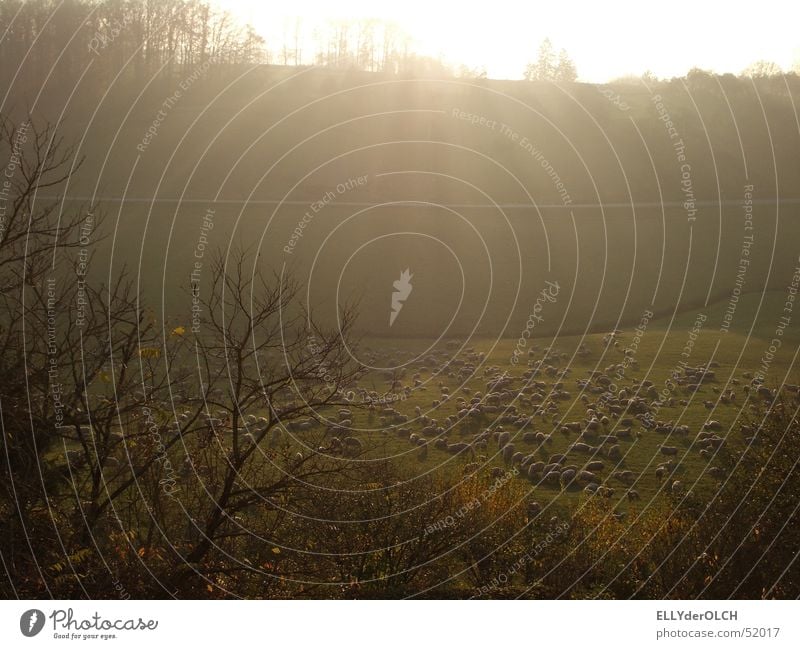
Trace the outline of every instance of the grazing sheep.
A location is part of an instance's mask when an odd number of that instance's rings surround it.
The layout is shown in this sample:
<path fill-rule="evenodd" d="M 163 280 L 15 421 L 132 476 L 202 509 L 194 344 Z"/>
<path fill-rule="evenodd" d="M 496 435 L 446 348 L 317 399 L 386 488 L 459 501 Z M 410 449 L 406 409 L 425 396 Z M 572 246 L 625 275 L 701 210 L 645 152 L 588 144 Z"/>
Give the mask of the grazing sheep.
<path fill-rule="evenodd" d="M 352 437 L 346 437 L 343 441 L 344 446 L 347 452 L 353 455 L 355 455 L 363 451 L 363 443 L 358 438 Z"/>
<path fill-rule="evenodd" d="M 604 466 L 603 462 L 599 460 L 595 460 L 587 463 L 585 468 L 590 471 L 599 471 L 603 470 Z"/>
<path fill-rule="evenodd" d="M 503 447 L 502 452 L 503 459 L 506 464 L 509 464 L 515 452 L 515 448 L 514 445 L 509 443 Z"/>
<path fill-rule="evenodd" d="M 678 454 L 678 449 L 677 447 L 662 445 L 660 448 L 660 452 L 665 455 L 673 456 Z"/>
<path fill-rule="evenodd" d="M 560 472 L 556 471 L 550 471 L 543 476 L 542 482 L 553 485 L 556 485 L 560 483 L 561 476 Z"/>
<path fill-rule="evenodd" d="M 551 455 L 548 461 L 549 464 L 562 464 L 566 462 L 567 458 L 566 454 L 555 454 Z"/>
<path fill-rule="evenodd" d="M 515 452 L 511 459 L 511 463 L 514 464 L 520 464 L 524 458 L 524 454 L 521 452 Z"/>
<path fill-rule="evenodd" d="M 593 447 L 587 444 L 581 442 L 577 442 L 571 445 L 571 450 L 576 452 L 583 453 L 591 453 L 593 448 Z"/>
<path fill-rule="evenodd" d="M 567 469 L 562 472 L 560 478 L 560 484 L 565 490 L 576 477 L 576 471 L 573 469 Z"/>
<path fill-rule="evenodd" d="M 522 441 L 526 443 L 534 443 L 536 440 L 536 435 L 538 435 L 534 432 L 525 432 L 522 437 Z"/>
<path fill-rule="evenodd" d="M 455 443 L 451 444 L 448 444 L 446 448 L 447 451 L 452 454 L 458 454 L 463 452 L 472 451 L 472 446 L 467 443 Z"/>
<path fill-rule="evenodd" d="M 609 498 L 613 497 L 615 493 L 615 489 L 604 486 L 599 486 L 596 491 L 597 495 L 602 497 Z"/>
<path fill-rule="evenodd" d="M 507 431 L 500 431 L 497 437 L 498 445 L 501 449 L 510 442 L 511 437 L 511 433 Z"/>
<path fill-rule="evenodd" d="M 677 480 L 676 480 L 671 484 L 671 489 L 672 493 L 676 494 L 680 494 L 684 489 L 683 483 Z"/>
<path fill-rule="evenodd" d="M 445 438 L 439 438 L 435 440 L 434 445 L 435 448 L 441 450 L 447 450 L 448 448 L 448 440 Z"/>
<path fill-rule="evenodd" d="M 633 489 L 629 489 L 626 494 L 629 501 L 638 500 L 640 500 L 640 495 L 637 491 Z"/>
<path fill-rule="evenodd" d="M 614 445 L 609 447 L 607 453 L 608 457 L 613 460 L 617 460 L 617 459 L 621 458 L 622 454 L 621 449 L 619 445 Z"/>

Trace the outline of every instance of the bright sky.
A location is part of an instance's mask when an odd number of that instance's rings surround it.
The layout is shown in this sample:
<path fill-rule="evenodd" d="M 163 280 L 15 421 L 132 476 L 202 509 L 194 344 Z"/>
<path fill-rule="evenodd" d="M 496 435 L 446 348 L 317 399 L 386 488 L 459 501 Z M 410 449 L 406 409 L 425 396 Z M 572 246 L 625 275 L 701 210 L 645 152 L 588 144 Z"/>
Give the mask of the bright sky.
<path fill-rule="evenodd" d="M 648 69 L 660 77 L 682 76 L 692 67 L 737 73 L 755 61 L 763 59 L 777 62 L 786 72 L 800 61 L 800 2 L 793 0 L 678 0 L 651 2 L 644 0 L 534 0 L 466 2 L 435 2 L 431 0 L 397 0 L 390 2 L 371 0 L 293 0 L 279 5 L 269 0 L 214 0 L 245 21 L 250 21 L 272 49 L 277 50 L 285 27 L 300 16 L 306 36 L 307 63 L 311 63 L 312 36 L 314 29 L 330 20 L 371 18 L 395 22 L 412 36 L 414 49 L 421 54 L 440 56 L 450 63 L 486 68 L 489 77 L 518 79 L 528 61 L 535 59 L 540 40 L 549 36 L 556 49 L 565 48 L 577 65 L 580 80 L 600 82 L 631 73 L 639 74 Z"/>

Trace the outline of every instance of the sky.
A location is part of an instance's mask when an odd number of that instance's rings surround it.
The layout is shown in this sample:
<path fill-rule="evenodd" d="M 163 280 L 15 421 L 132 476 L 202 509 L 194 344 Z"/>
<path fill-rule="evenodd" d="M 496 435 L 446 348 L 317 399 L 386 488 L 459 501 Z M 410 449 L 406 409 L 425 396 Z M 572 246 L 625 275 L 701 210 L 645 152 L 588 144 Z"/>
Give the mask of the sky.
<path fill-rule="evenodd" d="M 306 48 L 310 56 L 312 30 L 330 20 L 371 18 L 395 22 L 411 35 L 414 49 L 421 54 L 440 57 L 450 64 L 486 69 L 490 78 L 520 79 L 526 63 L 536 58 L 539 43 L 548 36 L 556 49 L 565 49 L 576 64 L 581 81 L 602 82 L 630 74 L 639 75 L 647 69 L 662 79 L 682 75 L 695 66 L 721 73 L 738 73 L 757 60 L 771 60 L 787 71 L 800 62 L 800 0 L 672 0 L 659 2 L 642 0 L 518 0 L 514 2 L 499 0 L 439 2 L 432 0 L 403 0 L 391 2 L 356 0 L 293 0 L 279 5 L 268 0 L 214 0 L 218 4 L 252 25 L 276 49 L 286 26 L 300 17 L 307 37 Z"/>

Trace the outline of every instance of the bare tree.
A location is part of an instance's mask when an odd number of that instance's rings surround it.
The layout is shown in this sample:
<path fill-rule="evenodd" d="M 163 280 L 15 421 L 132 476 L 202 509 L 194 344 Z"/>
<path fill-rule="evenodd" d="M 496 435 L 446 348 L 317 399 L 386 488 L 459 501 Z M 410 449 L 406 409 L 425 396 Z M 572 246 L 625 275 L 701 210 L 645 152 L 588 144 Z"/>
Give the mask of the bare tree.
<path fill-rule="evenodd" d="M 226 563 L 220 548 L 237 536 L 237 517 L 256 506 L 277 513 L 279 501 L 287 505 L 303 496 L 315 482 L 341 479 L 360 468 L 341 455 L 342 445 L 325 413 L 346 402 L 340 394 L 362 375 L 361 366 L 352 360 L 345 343 L 350 337 L 355 311 L 347 309 L 341 314 L 339 330 L 327 331 L 316 324 L 312 316 L 297 307 L 298 285 L 277 274 L 268 279 L 242 251 L 227 259 L 217 254 L 211 265 L 212 284 L 203 302 L 203 320 L 195 341 L 197 370 L 202 388 L 200 397 L 209 419 L 207 439 L 193 450 L 192 465 L 206 495 L 192 504 L 192 527 L 185 542 L 187 552 L 169 580 L 170 588 L 180 588 L 202 562 L 209 562 L 205 569 L 214 570 Z"/>

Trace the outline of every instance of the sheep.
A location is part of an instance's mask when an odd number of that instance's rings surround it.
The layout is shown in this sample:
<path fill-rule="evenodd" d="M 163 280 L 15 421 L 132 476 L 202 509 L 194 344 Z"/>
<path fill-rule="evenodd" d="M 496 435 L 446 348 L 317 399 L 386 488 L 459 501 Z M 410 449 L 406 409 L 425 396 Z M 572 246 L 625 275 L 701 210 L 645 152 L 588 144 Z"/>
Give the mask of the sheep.
<path fill-rule="evenodd" d="M 509 464 L 515 452 L 515 446 L 509 443 L 505 445 L 502 449 L 502 453 L 503 459 L 506 464 Z"/>
<path fill-rule="evenodd" d="M 683 483 L 677 480 L 676 480 L 671 484 L 671 489 L 672 493 L 676 494 L 680 494 L 683 490 L 684 488 Z"/>
<path fill-rule="evenodd" d="M 511 437 L 511 433 L 507 431 L 499 431 L 497 438 L 498 443 L 498 447 L 502 448 L 510 442 Z"/>
<path fill-rule="evenodd" d="M 660 452 L 665 455 L 673 456 L 678 454 L 678 449 L 677 447 L 662 445 L 660 448 Z"/>
<path fill-rule="evenodd" d="M 604 486 L 599 486 L 596 491 L 597 495 L 607 498 L 612 498 L 615 493 L 615 489 Z"/>
<path fill-rule="evenodd" d="M 574 479 L 576 475 L 576 471 L 573 469 L 567 469 L 562 472 L 560 476 L 560 484 L 565 490 Z"/>
<path fill-rule="evenodd" d="M 621 449 L 619 445 L 613 445 L 608 448 L 607 453 L 608 457 L 613 460 L 621 458 L 622 454 Z"/>
<path fill-rule="evenodd" d="M 548 484 L 552 484 L 554 485 L 559 484 L 561 476 L 560 472 L 556 471 L 550 471 L 544 475 L 542 481 Z"/>
<path fill-rule="evenodd" d="M 540 474 L 544 471 L 545 463 L 541 461 L 536 461 L 532 462 L 528 465 L 529 474 L 532 470 L 535 473 Z"/>
<path fill-rule="evenodd" d="M 638 500 L 640 500 L 640 495 L 637 491 L 633 489 L 629 489 L 626 494 L 629 501 Z"/>
<path fill-rule="evenodd" d="M 635 474 L 629 470 L 624 470 L 622 471 L 616 471 L 612 473 L 612 477 L 624 483 L 632 482 L 635 478 Z"/>
<path fill-rule="evenodd" d="M 564 454 L 555 454 L 551 455 L 548 461 L 549 464 L 562 464 L 567 461 L 567 456 Z"/>
<path fill-rule="evenodd" d="M 448 444 L 446 448 L 447 451 L 452 454 L 458 454 L 467 451 L 472 451 L 472 446 L 467 443 L 455 443 L 451 444 Z"/>
<path fill-rule="evenodd" d="M 522 462 L 524 455 L 522 452 L 517 452 L 515 453 L 514 453 L 511 459 L 511 463 L 514 464 L 519 464 Z"/>
<path fill-rule="evenodd" d="M 352 437 L 346 437 L 343 441 L 344 446 L 347 451 L 352 454 L 355 455 L 363 451 L 363 443 L 358 438 Z"/>
<path fill-rule="evenodd" d="M 532 432 L 525 432 L 522 437 L 522 441 L 525 443 L 534 443 L 536 440 L 536 433 Z"/>
<path fill-rule="evenodd" d="M 596 460 L 586 463 L 586 469 L 590 471 L 602 471 L 604 467 L 604 463 L 600 460 Z"/>
<path fill-rule="evenodd" d="M 493 467 L 490 472 L 490 476 L 494 479 L 502 477 L 503 473 L 503 469 L 499 467 Z"/>
<path fill-rule="evenodd" d="M 447 450 L 448 448 L 448 442 L 447 438 L 439 438 L 435 440 L 434 445 L 435 448 L 441 450 Z"/>

